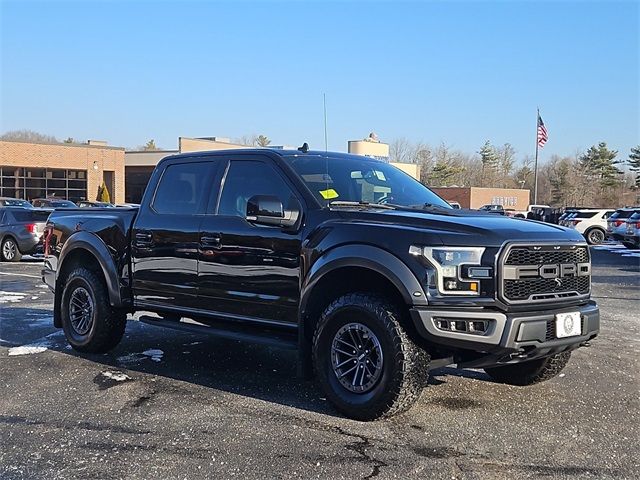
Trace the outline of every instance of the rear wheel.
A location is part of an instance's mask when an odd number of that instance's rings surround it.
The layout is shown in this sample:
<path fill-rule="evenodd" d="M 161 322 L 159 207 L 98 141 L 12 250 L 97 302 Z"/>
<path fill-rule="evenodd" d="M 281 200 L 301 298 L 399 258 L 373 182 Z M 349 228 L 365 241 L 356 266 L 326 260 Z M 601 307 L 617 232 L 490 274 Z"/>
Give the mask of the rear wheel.
<path fill-rule="evenodd" d="M 101 275 L 91 270 L 79 266 L 71 272 L 67 278 L 62 296 L 61 309 L 62 326 L 67 340 L 75 350 L 90 353 L 104 353 L 115 347 L 119 342 L 124 334 L 126 323 L 126 314 L 117 311 L 111 307 L 109 300 L 105 283 Z"/>
<path fill-rule="evenodd" d="M 543 358 L 520 363 L 496 367 L 484 368 L 485 372 L 493 379 L 499 382 L 514 385 L 525 386 L 541 382 L 554 377 L 560 373 L 569 361 L 572 352 L 564 352 Z"/>
<path fill-rule="evenodd" d="M 603 243 L 605 239 L 606 235 L 605 231 L 599 228 L 593 228 L 588 230 L 585 235 L 588 243 L 592 245 L 598 245 Z"/>
<path fill-rule="evenodd" d="M 335 300 L 325 309 L 317 326 L 313 341 L 313 358 L 315 370 L 320 384 L 328 399 L 344 414 L 357 420 L 370 420 L 382 417 L 388 417 L 409 409 L 418 398 L 427 381 L 429 358 L 428 354 L 411 340 L 400 324 L 401 313 L 393 304 L 372 294 L 362 293 L 346 294 Z"/>
<path fill-rule="evenodd" d="M 3 241 L 0 247 L 0 258 L 4 261 L 19 261 L 22 256 L 17 245 L 16 241 L 10 237 L 6 237 Z"/>

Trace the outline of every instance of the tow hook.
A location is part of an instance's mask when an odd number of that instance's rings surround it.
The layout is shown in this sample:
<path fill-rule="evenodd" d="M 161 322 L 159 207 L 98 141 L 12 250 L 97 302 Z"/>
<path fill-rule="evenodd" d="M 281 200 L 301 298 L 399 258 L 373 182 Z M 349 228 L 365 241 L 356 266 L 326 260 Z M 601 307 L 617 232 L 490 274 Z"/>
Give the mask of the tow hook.
<path fill-rule="evenodd" d="M 588 341 L 585 341 L 580 344 L 581 347 L 590 347 L 591 345 L 592 344 Z"/>
<path fill-rule="evenodd" d="M 527 358 L 528 355 L 526 353 L 524 349 L 521 349 L 517 352 L 512 353 L 509 355 L 510 359 L 522 359 Z"/>

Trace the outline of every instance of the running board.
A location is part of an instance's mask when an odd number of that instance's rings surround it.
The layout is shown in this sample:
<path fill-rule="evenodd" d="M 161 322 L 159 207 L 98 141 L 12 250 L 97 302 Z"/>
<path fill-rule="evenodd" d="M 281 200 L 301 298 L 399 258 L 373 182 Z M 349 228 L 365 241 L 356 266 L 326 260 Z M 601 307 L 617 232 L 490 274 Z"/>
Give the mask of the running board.
<path fill-rule="evenodd" d="M 139 318 L 139 321 L 149 325 L 157 326 L 194 333 L 212 335 L 217 337 L 240 341 L 249 343 L 260 344 L 276 348 L 287 349 L 297 349 L 297 332 L 291 333 L 257 328 L 253 325 L 249 327 L 235 324 L 224 324 L 208 325 L 200 323 L 193 323 L 175 320 L 167 320 L 162 318 L 144 315 Z"/>

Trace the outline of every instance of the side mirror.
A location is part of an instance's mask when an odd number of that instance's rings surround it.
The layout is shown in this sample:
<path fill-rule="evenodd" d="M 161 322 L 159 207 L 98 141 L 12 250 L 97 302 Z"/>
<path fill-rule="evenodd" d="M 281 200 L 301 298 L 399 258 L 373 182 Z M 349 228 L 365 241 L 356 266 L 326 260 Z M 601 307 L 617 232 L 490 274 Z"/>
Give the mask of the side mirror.
<path fill-rule="evenodd" d="M 295 225 L 299 216 L 299 209 L 285 210 L 282 203 L 278 197 L 270 195 L 255 195 L 248 200 L 246 211 L 246 220 L 253 223 L 264 225 L 287 227 L 291 227 Z"/>

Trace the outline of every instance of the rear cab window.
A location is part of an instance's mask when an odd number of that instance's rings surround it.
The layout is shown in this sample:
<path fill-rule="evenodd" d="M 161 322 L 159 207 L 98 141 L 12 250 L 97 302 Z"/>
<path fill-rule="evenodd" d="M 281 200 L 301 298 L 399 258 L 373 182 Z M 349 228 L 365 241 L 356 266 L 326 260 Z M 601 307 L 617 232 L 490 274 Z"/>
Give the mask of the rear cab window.
<path fill-rule="evenodd" d="M 212 173 L 214 162 L 202 161 L 198 162 L 175 163 L 166 167 L 157 186 L 151 205 L 152 210 L 159 214 L 180 215 L 195 215 L 204 213 L 211 189 Z"/>

